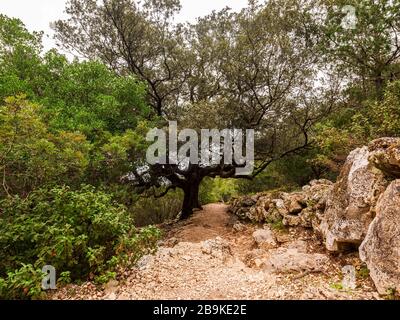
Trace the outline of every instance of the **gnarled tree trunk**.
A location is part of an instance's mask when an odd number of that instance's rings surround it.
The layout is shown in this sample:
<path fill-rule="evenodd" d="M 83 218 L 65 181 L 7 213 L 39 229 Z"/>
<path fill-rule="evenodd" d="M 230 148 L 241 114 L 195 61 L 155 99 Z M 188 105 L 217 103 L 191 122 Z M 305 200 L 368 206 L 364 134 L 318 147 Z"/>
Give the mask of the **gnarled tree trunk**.
<path fill-rule="evenodd" d="M 193 210 L 196 209 L 201 209 L 201 205 L 199 199 L 199 192 L 201 181 L 201 179 L 197 179 L 189 182 L 183 189 L 184 193 L 184 197 L 181 214 L 181 219 L 183 220 L 188 218 L 193 214 Z"/>

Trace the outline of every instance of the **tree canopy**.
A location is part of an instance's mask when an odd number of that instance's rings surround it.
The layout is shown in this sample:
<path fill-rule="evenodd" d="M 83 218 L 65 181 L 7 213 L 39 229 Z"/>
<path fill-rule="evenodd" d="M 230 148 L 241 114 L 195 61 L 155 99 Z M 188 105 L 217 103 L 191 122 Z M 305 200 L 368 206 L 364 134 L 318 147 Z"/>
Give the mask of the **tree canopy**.
<path fill-rule="evenodd" d="M 317 30 L 313 20 L 311 2 L 287 1 L 270 1 L 265 4 L 260 4 L 254 1 L 245 9 L 237 13 L 225 9 L 200 19 L 195 24 L 173 24 L 173 17 L 180 7 L 177 1 L 146 2 L 141 5 L 128 0 L 86 1 L 74 0 L 69 2 L 67 8 L 70 18 L 56 23 L 57 37 L 62 45 L 89 59 L 98 58 L 119 74 L 130 74 L 147 83 L 148 103 L 157 115 L 166 120 L 178 121 L 179 127 L 196 129 L 207 128 L 234 128 L 255 129 L 257 133 L 256 146 L 257 167 L 254 176 L 263 171 L 271 162 L 307 147 L 311 144 L 310 131 L 313 125 L 333 108 L 338 87 L 317 84 L 316 78 L 321 70 L 320 59 L 315 55 Z M 176 166 L 153 166 L 149 171 L 154 178 L 146 182 L 146 187 L 159 186 L 160 177 L 167 179 L 171 188 L 181 188 L 186 192 L 188 205 L 184 207 L 185 215 L 198 205 L 197 199 L 198 187 L 205 176 L 230 178 L 235 176 L 235 166 L 221 163 L 215 166 L 202 167 L 195 165 L 183 171 Z"/>

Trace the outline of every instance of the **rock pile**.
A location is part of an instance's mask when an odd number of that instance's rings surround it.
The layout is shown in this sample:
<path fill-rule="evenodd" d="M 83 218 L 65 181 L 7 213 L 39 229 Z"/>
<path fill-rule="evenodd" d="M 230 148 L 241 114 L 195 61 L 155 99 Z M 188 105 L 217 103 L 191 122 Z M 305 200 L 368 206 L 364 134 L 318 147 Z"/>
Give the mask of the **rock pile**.
<path fill-rule="evenodd" d="M 263 193 L 253 196 L 234 200 L 230 210 L 240 218 L 262 223 L 272 223 L 281 220 L 285 226 L 312 228 L 323 237 L 327 251 L 335 252 L 351 249 L 359 250 L 360 257 L 367 265 L 370 270 L 370 274 L 380 294 L 386 294 L 390 291 L 400 292 L 400 138 L 383 138 L 372 141 L 368 146 L 357 149 L 350 153 L 335 184 L 326 180 L 313 181 L 299 192 L 289 193 Z"/>
<path fill-rule="evenodd" d="M 263 193 L 252 196 L 247 196 L 238 199 L 234 199 L 230 211 L 241 219 L 261 223 L 274 223 L 282 220 L 284 225 L 291 226 L 299 226 L 309 228 L 318 225 L 326 206 L 328 192 L 333 188 L 333 183 L 325 179 L 311 181 L 309 185 L 303 187 L 302 191 L 291 193 L 281 192 Z"/>

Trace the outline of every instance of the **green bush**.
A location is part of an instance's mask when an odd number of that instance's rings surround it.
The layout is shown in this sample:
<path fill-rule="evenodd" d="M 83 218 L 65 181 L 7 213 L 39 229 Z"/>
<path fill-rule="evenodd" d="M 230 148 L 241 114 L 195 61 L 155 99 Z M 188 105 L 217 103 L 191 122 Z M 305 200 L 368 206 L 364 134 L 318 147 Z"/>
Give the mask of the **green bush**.
<path fill-rule="evenodd" d="M 117 267 L 131 265 L 137 261 L 142 255 L 153 251 L 160 236 L 160 232 L 154 227 L 138 230 L 134 227 L 133 220 L 123 207 L 114 203 L 108 193 L 96 192 L 92 186 L 83 186 L 79 191 L 73 191 L 66 187 L 59 187 L 48 190 L 41 189 L 33 192 L 24 200 L 17 196 L 7 198 L 0 202 L 0 259 L 1 297 L 9 298 L 36 297 L 38 292 L 37 288 L 40 271 L 43 266 L 48 265 L 54 266 L 64 282 L 68 280 L 91 279 L 102 283 L 105 275 L 115 274 Z"/>
<path fill-rule="evenodd" d="M 23 264 L 22 267 L 12 272 L 8 272 L 6 279 L 0 278 L 0 298 L 19 299 L 24 299 L 30 297 L 36 299 L 44 297 L 44 293 L 41 288 L 42 280 L 45 275 L 41 270 L 35 268 L 30 264 L 27 265 Z"/>
<path fill-rule="evenodd" d="M 355 135 L 356 134 L 358 139 L 363 139 L 365 142 L 375 138 L 389 136 L 399 136 L 400 132 L 400 80 L 390 83 L 386 89 L 383 101 L 365 101 L 366 107 L 352 118 L 353 123 L 351 128 Z"/>
<path fill-rule="evenodd" d="M 229 201 L 232 197 L 237 196 L 238 191 L 237 190 L 238 180 L 234 179 L 225 179 L 217 178 L 213 179 L 211 178 L 207 178 L 203 180 L 200 189 L 200 201 L 203 205 L 211 203 L 221 202 L 225 202 Z"/>
<path fill-rule="evenodd" d="M 152 224 L 159 224 L 170 220 L 174 220 L 177 216 L 181 210 L 182 206 L 183 197 L 183 193 L 180 189 L 175 191 L 171 191 L 165 196 L 161 198 L 155 198 L 151 196 L 147 197 L 143 197 L 139 199 L 135 203 L 130 209 L 135 220 L 136 226 L 146 226 Z"/>
<path fill-rule="evenodd" d="M 305 183 L 298 178 L 300 174 L 308 170 L 308 166 L 301 167 L 299 170 L 299 163 L 304 163 L 306 158 L 299 157 L 293 161 L 294 157 L 279 161 L 273 163 L 269 166 L 253 180 L 237 180 L 237 188 L 239 195 L 255 194 L 261 192 L 272 190 L 282 189 L 282 191 L 291 191 L 308 182 L 308 178 L 304 178 Z M 297 169 L 300 172 L 296 172 Z"/>
<path fill-rule="evenodd" d="M 51 133 L 46 124 L 40 116 L 41 107 L 26 100 L 24 95 L 6 98 L 4 104 L 0 102 L 0 179 L 2 183 L 0 190 L 0 197 L 10 195 L 18 195 L 23 196 L 35 189 L 48 184 L 60 184 L 79 185 L 89 163 L 89 152 L 91 148 L 85 136 L 78 133 L 64 132 Z"/>

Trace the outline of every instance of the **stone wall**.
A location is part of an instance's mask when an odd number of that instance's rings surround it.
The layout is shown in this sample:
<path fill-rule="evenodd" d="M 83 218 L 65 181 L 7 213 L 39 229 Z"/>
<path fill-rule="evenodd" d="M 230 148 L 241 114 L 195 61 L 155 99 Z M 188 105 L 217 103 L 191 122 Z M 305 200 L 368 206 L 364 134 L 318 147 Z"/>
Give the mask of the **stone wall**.
<path fill-rule="evenodd" d="M 327 251 L 335 252 L 351 249 L 359 250 L 361 259 L 367 264 L 379 293 L 384 294 L 395 291 L 400 292 L 400 138 L 383 138 L 372 141 L 369 145 L 355 150 L 350 153 L 335 184 L 326 180 L 315 180 L 298 192 L 288 193 L 280 192 L 276 193 L 263 193 L 234 200 L 230 210 L 240 218 L 260 223 L 273 223 L 281 220 L 285 226 L 312 228 L 323 237 Z"/>

